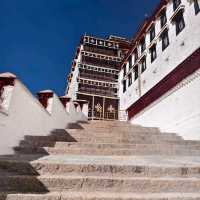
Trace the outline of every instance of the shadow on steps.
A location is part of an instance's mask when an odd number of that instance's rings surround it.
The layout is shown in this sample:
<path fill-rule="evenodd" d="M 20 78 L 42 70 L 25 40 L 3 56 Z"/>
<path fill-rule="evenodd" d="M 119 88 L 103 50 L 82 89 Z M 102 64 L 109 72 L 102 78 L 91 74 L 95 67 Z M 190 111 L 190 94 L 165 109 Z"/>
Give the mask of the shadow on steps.
<path fill-rule="evenodd" d="M 66 130 L 62 129 L 54 129 L 49 135 L 45 136 L 33 136 L 29 135 L 25 136 L 23 140 L 19 142 L 19 146 L 13 148 L 15 152 L 13 155 L 4 155 L 0 156 L 0 200 L 6 200 L 8 194 L 23 193 L 38 193 L 43 194 L 49 192 L 46 186 L 37 178 L 40 174 L 38 173 L 39 169 L 32 167 L 31 162 L 40 158 L 48 154 L 43 147 L 54 147 L 57 141 L 76 142 L 76 139 L 71 136 Z M 68 126 L 75 128 L 83 129 L 80 124 L 74 124 Z"/>
<path fill-rule="evenodd" d="M 48 155 L 47 151 L 42 147 L 54 147 L 57 141 L 58 142 L 77 142 L 77 140 L 73 137 L 64 129 L 54 129 L 49 135 L 45 136 L 35 136 L 27 135 L 23 138 L 25 139 L 21 141 L 20 142 L 19 146 L 15 147 L 14 148 L 15 152 L 18 153 L 33 154 L 33 153 L 37 154 Z"/>
<path fill-rule="evenodd" d="M 6 155 L 0 156 L 0 200 L 6 200 L 8 194 L 21 193 L 45 193 L 49 192 L 45 185 L 41 182 L 38 180 L 37 176 L 41 175 L 37 172 L 37 170 L 33 168 L 30 162 L 39 158 L 43 156 L 41 155 L 27 156 L 16 154 L 12 154 L 14 155 Z"/>
<path fill-rule="evenodd" d="M 69 123 L 66 127 L 66 129 L 85 129 L 78 123 Z"/>

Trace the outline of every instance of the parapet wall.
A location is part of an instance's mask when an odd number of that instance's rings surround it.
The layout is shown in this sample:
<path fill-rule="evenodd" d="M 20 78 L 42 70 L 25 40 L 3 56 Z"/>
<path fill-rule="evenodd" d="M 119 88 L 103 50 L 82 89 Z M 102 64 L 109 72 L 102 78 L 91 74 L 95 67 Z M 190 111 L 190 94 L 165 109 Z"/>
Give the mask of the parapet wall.
<path fill-rule="evenodd" d="M 13 75 L 14 79 L 14 84 L 10 84 L 8 83 L 3 86 L 6 81 L 4 80 L 11 78 L 12 74 L 6 73 L 4 74 L 0 74 L 1 93 L 0 110 L 0 134 L 1 138 L 0 143 L 0 154 L 8 154 L 12 152 L 12 147 L 17 146 L 19 141 L 26 135 L 48 135 L 52 130 L 57 129 L 62 129 L 66 128 L 69 123 L 74 123 L 78 121 L 87 121 L 87 114 L 84 110 L 84 115 L 81 109 L 77 109 L 72 101 L 65 102 L 69 105 L 64 106 L 57 95 L 51 91 L 52 95 L 51 99 L 47 99 L 50 103 L 46 109 L 37 98 L 35 98 L 25 86 Z"/>

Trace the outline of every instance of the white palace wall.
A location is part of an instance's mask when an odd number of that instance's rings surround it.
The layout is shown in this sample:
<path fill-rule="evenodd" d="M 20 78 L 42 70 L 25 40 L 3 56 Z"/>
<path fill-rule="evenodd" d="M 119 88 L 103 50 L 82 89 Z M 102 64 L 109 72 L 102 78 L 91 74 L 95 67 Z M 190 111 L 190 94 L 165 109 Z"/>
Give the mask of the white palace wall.
<path fill-rule="evenodd" d="M 150 54 L 148 49 L 149 45 L 149 33 L 146 34 L 146 42 L 147 50 L 143 55 L 139 54 L 139 58 L 146 54 L 146 62 L 147 68 L 142 74 L 140 71 L 139 77 L 129 88 L 127 82 L 127 90 L 124 94 L 122 85 L 123 75 L 123 70 L 121 70 L 119 84 L 120 84 L 119 95 L 121 97 L 120 102 L 120 110 L 126 110 L 139 99 L 154 86 L 158 83 L 168 74 L 195 51 L 200 47 L 200 12 L 195 16 L 193 1 L 181 0 L 184 10 L 183 14 L 185 22 L 185 27 L 182 32 L 176 36 L 175 24 L 171 22 L 171 18 L 174 14 L 172 1 L 169 1 L 167 8 L 167 22 L 169 38 L 169 45 L 162 53 L 162 43 L 159 38 L 160 26 L 160 21 L 159 17 L 155 22 L 156 37 L 154 40 L 157 50 L 157 59 L 151 64 L 150 58 Z M 146 126 L 157 126 L 166 131 L 173 131 L 178 133 L 186 138 L 193 139 L 200 139 L 200 120 L 199 116 L 200 112 L 200 83 L 199 77 L 184 86 L 169 91 L 170 95 L 166 94 L 147 108 L 132 118 L 131 122 Z M 126 66 L 128 72 L 128 62 Z M 134 64 L 134 55 L 132 58 Z M 138 51 L 140 54 L 140 47 Z M 193 76 L 197 76 L 194 73 Z"/>
<path fill-rule="evenodd" d="M 167 132 L 174 132 L 184 137 L 184 139 L 191 139 L 200 140 L 200 69 L 198 71 L 183 81 L 170 91 L 144 110 L 133 118 L 131 119 L 131 123 L 138 124 L 149 127 L 159 127 L 162 131 Z"/>
<path fill-rule="evenodd" d="M 74 105 L 71 102 L 70 109 L 69 107 L 70 112 L 68 113 L 60 101 L 56 94 L 53 95 L 52 103 L 48 109 L 50 112 L 47 111 L 40 103 L 28 90 L 19 80 L 15 80 L 14 86 L 8 86 L 13 88 L 11 94 L 6 97 L 10 96 L 10 102 L 7 101 L 7 107 L 1 105 L 0 114 L 0 133 L 1 137 L 0 144 L 0 154 L 7 154 L 12 152 L 12 147 L 17 146 L 20 140 L 26 135 L 46 135 L 50 134 L 52 130 L 57 129 L 62 129 L 66 128 L 69 123 L 75 122 L 80 120 L 85 122 L 87 119 L 86 117 L 81 115 L 77 112 L 71 112 L 72 109 L 74 109 Z"/>
<path fill-rule="evenodd" d="M 194 8 L 193 4 L 191 4 L 186 0 L 182 0 L 183 5 L 185 6 L 184 17 L 185 23 L 185 27 L 181 33 L 176 36 L 175 25 L 169 22 L 169 37 L 170 43 L 168 47 L 162 53 L 162 43 L 158 38 L 157 47 L 157 58 L 151 65 L 150 56 L 147 56 L 147 69 L 141 76 L 141 91 L 143 96 L 146 92 L 150 89 L 183 61 L 188 57 L 197 49 L 200 47 L 200 14 L 195 15 Z M 173 8 L 172 3 L 168 6 L 167 12 L 168 20 L 170 20 L 170 16 L 174 15 L 173 14 Z M 156 30 L 159 30 L 160 22 L 161 21 L 157 20 L 156 25 Z"/>

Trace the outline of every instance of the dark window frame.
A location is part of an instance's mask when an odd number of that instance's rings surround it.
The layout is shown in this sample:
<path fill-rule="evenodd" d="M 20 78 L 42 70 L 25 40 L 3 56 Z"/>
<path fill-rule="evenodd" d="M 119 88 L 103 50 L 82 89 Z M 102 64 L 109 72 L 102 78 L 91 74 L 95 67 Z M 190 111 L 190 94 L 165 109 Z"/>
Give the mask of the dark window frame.
<path fill-rule="evenodd" d="M 132 55 L 130 55 L 128 59 L 129 67 L 129 71 L 131 69 L 132 65 Z"/>
<path fill-rule="evenodd" d="M 141 73 L 143 73 L 146 69 L 147 68 L 146 63 L 146 56 L 144 56 L 141 60 Z M 144 68 L 144 66 L 145 66 L 145 67 Z"/>
<path fill-rule="evenodd" d="M 150 48 L 151 58 L 151 63 L 152 63 L 156 60 L 157 56 L 156 44 L 155 44 Z"/>
<path fill-rule="evenodd" d="M 127 76 L 126 75 L 126 63 L 123 68 L 123 77 Z"/>
<path fill-rule="evenodd" d="M 134 63 L 136 63 L 138 58 L 138 52 L 137 47 L 134 51 Z"/>
<path fill-rule="evenodd" d="M 161 33 L 162 47 L 162 51 L 164 51 L 169 45 L 169 38 L 168 29 L 164 30 L 162 34 Z M 167 43 L 164 42 L 167 41 Z"/>
<path fill-rule="evenodd" d="M 132 74 L 131 72 L 128 76 L 128 86 L 131 86 L 132 84 Z"/>
<path fill-rule="evenodd" d="M 167 20 L 166 9 L 162 10 L 162 11 L 160 15 L 160 20 L 161 28 L 164 27 L 167 22 Z"/>
<path fill-rule="evenodd" d="M 175 17 L 174 19 L 176 28 L 176 35 L 177 35 L 182 32 L 185 27 L 185 22 L 183 14 L 183 11 L 180 11 Z M 180 24 L 182 24 L 182 26 L 180 29 Z"/>
<path fill-rule="evenodd" d="M 126 91 L 126 80 L 123 80 L 123 93 L 127 92 Z"/>
<path fill-rule="evenodd" d="M 153 41 L 153 40 L 155 37 L 156 36 L 155 31 L 155 24 L 153 24 L 150 29 L 150 33 L 149 31 L 150 37 L 150 42 Z"/>
<path fill-rule="evenodd" d="M 141 55 L 146 49 L 146 39 L 147 38 L 143 37 L 140 42 L 141 51 Z"/>
<path fill-rule="evenodd" d="M 173 0 L 173 10 L 175 11 L 179 6 L 181 4 L 181 0 Z"/>
<path fill-rule="evenodd" d="M 137 64 L 134 68 L 134 81 L 136 81 L 138 79 L 139 75 L 139 68 Z"/>
<path fill-rule="evenodd" d="M 195 15 L 196 15 L 200 12 L 200 8 L 198 0 L 194 0 L 194 5 Z"/>

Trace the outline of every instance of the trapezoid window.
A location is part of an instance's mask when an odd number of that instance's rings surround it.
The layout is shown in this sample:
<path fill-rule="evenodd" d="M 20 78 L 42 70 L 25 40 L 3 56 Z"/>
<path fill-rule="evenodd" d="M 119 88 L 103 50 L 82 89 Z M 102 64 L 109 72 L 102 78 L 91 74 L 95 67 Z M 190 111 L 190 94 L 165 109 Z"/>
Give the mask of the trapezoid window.
<path fill-rule="evenodd" d="M 174 20 L 176 28 L 176 35 L 178 35 L 181 31 L 182 33 L 182 31 L 185 27 L 185 23 L 183 13 L 183 11 L 181 11 L 175 16 Z"/>
<path fill-rule="evenodd" d="M 141 61 L 141 72 L 143 73 L 146 69 L 146 57 L 143 57 Z"/>
<path fill-rule="evenodd" d="M 145 51 L 146 47 L 146 44 L 145 37 L 143 37 L 140 43 L 141 50 L 141 54 Z"/>
<path fill-rule="evenodd" d="M 134 75 L 134 80 L 137 80 L 138 79 L 139 73 L 138 65 L 137 64 L 134 68 L 134 73 L 135 77 Z"/>
<path fill-rule="evenodd" d="M 131 72 L 128 76 L 128 86 L 131 86 L 132 84 L 132 74 Z"/>
<path fill-rule="evenodd" d="M 126 80 L 123 80 L 123 93 L 127 92 L 126 91 Z"/>
<path fill-rule="evenodd" d="M 164 51 L 169 45 L 169 41 L 168 30 L 167 29 L 161 34 L 162 44 L 162 51 Z"/>
<path fill-rule="evenodd" d="M 195 14 L 196 15 L 200 12 L 200 8 L 198 0 L 194 0 L 194 4 Z"/>
<path fill-rule="evenodd" d="M 155 43 L 150 49 L 151 59 L 151 63 L 157 58 L 156 45 Z"/>
<path fill-rule="evenodd" d="M 154 23 L 151 27 L 150 32 L 150 43 L 155 37 L 155 27 Z"/>
<path fill-rule="evenodd" d="M 166 9 L 162 10 L 162 11 L 160 15 L 160 19 L 161 29 L 167 22 Z"/>
<path fill-rule="evenodd" d="M 178 8 L 181 3 L 181 0 L 173 0 L 173 7 L 174 11 Z"/>

